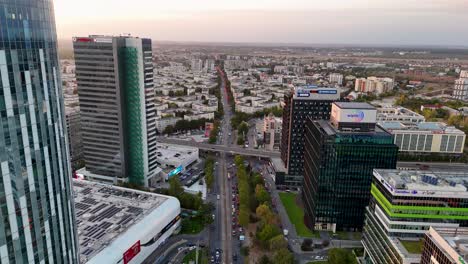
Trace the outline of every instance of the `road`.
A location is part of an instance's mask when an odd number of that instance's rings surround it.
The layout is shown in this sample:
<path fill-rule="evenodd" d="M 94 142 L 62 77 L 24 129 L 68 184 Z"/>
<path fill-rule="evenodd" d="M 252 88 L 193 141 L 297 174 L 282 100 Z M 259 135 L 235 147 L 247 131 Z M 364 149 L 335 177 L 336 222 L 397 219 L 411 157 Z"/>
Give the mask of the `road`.
<path fill-rule="evenodd" d="M 220 153 L 219 164 L 221 171 L 219 175 L 221 179 L 220 197 L 222 205 L 221 207 L 222 221 L 222 231 L 223 255 L 224 263 L 228 264 L 232 263 L 232 249 L 231 222 L 232 224 L 231 215 L 231 195 L 227 175 L 226 150 Z M 229 105 L 226 83 L 226 78 L 223 73 L 218 69 L 219 73 L 223 80 L 220 87 L 222 96 L 222 100 L 224 112 L 224 122 L 222 122 L 222 138 L 221 145 L 227 149 L 231 149 L 229 139 L 229 134 L 232 130 L 230 123 L 232 114 Z"/>

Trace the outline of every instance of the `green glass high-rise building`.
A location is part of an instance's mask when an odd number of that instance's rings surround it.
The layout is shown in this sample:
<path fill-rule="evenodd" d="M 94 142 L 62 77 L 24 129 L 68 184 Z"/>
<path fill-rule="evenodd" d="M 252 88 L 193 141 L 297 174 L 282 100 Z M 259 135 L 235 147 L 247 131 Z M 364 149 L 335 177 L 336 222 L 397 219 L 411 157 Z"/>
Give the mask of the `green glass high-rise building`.
<path fill-rule="evenodd" d="M 73 198 L 70 181 L 71 176 L 60 72 L 57 50 L 57 42 L 53 4 L 51 0 L 0 0 L 0 190 L 0 263 L 78 263 L 78 256 Z"/>
<path fill-rule="evenodd" d="M 358 230 L 362 229 L 366 207 L 369 202 L 373 168 L 395 168 L 397 159 L 398 147 L 393 144 L 393 138 L 391 134 L 376 125 L 376 108 L 366 103 L 357 103 L 335 102 L 332 106 L 331 121 L 320 120 L 316 121 L 309 119 L 306 125 L 305 138 L 304 169 L 304 181 L 302 194 L 305 210 L 305 222 L 311 228 L 318 230 Z"/>
<path fill-rule="evenodd" d="M 155 183 L 161 170 L 158 166 L 157 159 L 156 130 L 156 116 L 155 97 L 153 79 L 152 44 L 151 39 L 123 36 L 102 36 L 92 35 L 87 37 L 75 37 L 73 41 L 80 108 L 84 158 L 86 167 L 78 171 L 88 179 L 116 184 L 126 182 L 148 187 Z"/>

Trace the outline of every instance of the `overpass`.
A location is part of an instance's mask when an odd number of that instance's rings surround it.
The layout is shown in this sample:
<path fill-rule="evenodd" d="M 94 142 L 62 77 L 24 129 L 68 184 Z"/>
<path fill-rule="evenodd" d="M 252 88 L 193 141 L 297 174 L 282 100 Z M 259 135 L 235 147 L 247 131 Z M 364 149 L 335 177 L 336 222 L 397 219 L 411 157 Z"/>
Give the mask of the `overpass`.
<path fill-rule="evenodd" d="M 201 150 L 229 153 L 230 154 L 237 154 L 241 155 L 258 157 L 265 158 L 280 158 L 280 152 L 274 151 L 269 151 L 258 149 L 253 149 L 245 148 L 237 146 L 228 146 L 196 142 L 191 140 L 177 139 L 172 138 L 158 137 L 157 142 L 162 143 L 179 145 L 199 148 Z"/>
<path fill-rule="evenodd" d="M 194 147 L 198 148 L 202 150 L 235 154 L 265 158 L 280 158 L 280 152 L 274 151 L 269 151 L 258 149 L 252 149 L 235 146 L 227 146 L 197 142 L 190 140 L 160 137 L 156 140 L 161 143 L 171 144 Z M 424 162 L 412 161 L 408 162 L 402 161 L 397 162 L 397 169 L 410 170 L 446 171 L 463 172 L 468 171 L 468 164 L 464 163 L 454 163 L 432 162 Z"/>

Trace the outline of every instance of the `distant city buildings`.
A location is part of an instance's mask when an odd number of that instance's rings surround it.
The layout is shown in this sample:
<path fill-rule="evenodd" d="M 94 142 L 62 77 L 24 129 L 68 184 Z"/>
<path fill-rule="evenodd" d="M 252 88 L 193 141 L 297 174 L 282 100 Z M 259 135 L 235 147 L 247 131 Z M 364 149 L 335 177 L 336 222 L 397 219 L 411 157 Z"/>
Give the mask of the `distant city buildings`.
<path fill-rule="evenodd" d="M 468 101 L 468 71 L 461 71 L 460 74 L 460 78 L 456 80 L 455 79 L 455 84 L 453 94 L 453 98 L 457 100 Z"/>
<path fill-rule="evenodd" d="M 0 232 L 0 263 L 62 263 L 75 264 L 79 263 L 78 224 L 75 220 L 74 193 L 71 186 L 71 169 L 61 77 L 61 70 L 58 58 L 57 39 L 53 1 L 45 0 L 1 0 L 0 5 L 0 87 L 0 204 L 1 209 Z"/>
<path fill-rule="evenodd" d="M 464 132 L 452 126 L 449 126 L 444 123 L 438 122 L 423 122 L 415 124 L 404 124 L 400 122 L 380 122 L 379 124 L 393 135 L 395 144 L 399 147 L 400 152 L 417 154 L 418 153 L 429 153 L 452 154 L 463 154 L 466 137 Z"/>
<path fill-rule="evenodd" d="M 283 122 L 282 118 L 275 117 L 273 114 L 269 114 L 269 115 L 264 117 L 263 124 L 263 130 L 264 148 L 271 151 L 274 150 L 278 150 L 280 146 L 281 140 L 282 120 Z"/>
<path fill-rule="evenodd" d="M 281 185 L 302 186 L 303 183 L 304 157 L 305 124 L 308 117 L 314 120 L 326 120 L 330 118 L 332 103 L 340 99 L 340 92 L 339 88 L 314 87 L 297 87 L 292 91 L 285 95 L 284 99 L 281 147 L 281 157 L 288 172 L 285 176 L 276 178 L 276 184 Z"/>
<path fill-rule="evenodd" d="M 389 78 L 368 77 L 367 79 L 365 78 L 360 78 L 355 80 L 355 90 L 356 92 L 367 93 L 372 93 L 378 95 L 393 90 L 395 84 L 393 79 Z"/>
<path fill-rule="evenodd" d="M 371 188 L 371 199 L 366 211 L 366 217 L 363 238 L 363 242 L 365 250 L 365 260 L 372 264 L 415 263 L 420 263 L 421 259 L 421 251 L 414 251 L 416 245 L 422 246 L 422 239 L 427 231 L 430 232 L 426 240 L 435 234 L 429 228 L 458 228 L 467 226 L 468 212 L 467 206 L 468 200 L 468 194 L 466 184 L 468 180 L 468 172 L 450 172 L 390 170 L 374 169 Z M 458 263 L 460 262 L 430 262 L 426 255 L 421 263 Z M 426 254 L 433 254 L 436 248 L 428 248 Z"/>
<path fill-rule="evenodd" d="M 76 64 L 76 74 L 80 104 L 82 133 L 85 163 L 86 167 L 80 171 L 86 178 L 115 184 L 124 182 L 128 182 L 149 187 L 154 184 L 160 171 L 156 159 L 156 117 L 151 40 L 131 37 L 90 36 L 88 37 L 77 37 L 73 39 Z"/>
<path fill-rule="evenodd" d="M 361 230 L 363 226 L 365 209 L 369 202 L 370 188 L 373 168 L 384 168 L 391 169 L 396 167 L 398 148 L 393 142 L 392 135 L 381 128 L 376 124 L 376 108 L 366 103 L 355 103 L 335 102 L 332 106 L 330 121 L 322 120 L 314 120 L 313 116 L 308 116 L 304 136 L 305 145 L 304 158 L 304 177 L 302 193 L 302 198 L 305 209 L 305 222 L 311 229 L 335 231 L 340 230 Z"/>

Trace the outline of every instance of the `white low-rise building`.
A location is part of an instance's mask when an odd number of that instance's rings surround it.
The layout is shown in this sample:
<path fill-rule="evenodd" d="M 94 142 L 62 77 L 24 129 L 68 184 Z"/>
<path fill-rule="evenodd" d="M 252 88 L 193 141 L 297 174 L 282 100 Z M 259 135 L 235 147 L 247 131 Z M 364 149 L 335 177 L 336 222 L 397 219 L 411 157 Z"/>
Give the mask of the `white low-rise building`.
<path fill-rule="evenodd" d="M 188 114 L 184 115 L 184 120 L 191 121 L 198 120 L 202 119 L 213 120 L 215 116 L 214 112 L 202 112 L 198 111 L 200 112 L 193 112 L 192 114 Z"/>
<path fill-rule="evenodd" d="M 452 126 L 448 126 L 444 123 L 434 122 L 424 122 L 412 125 L 405 125 L 400 122 L 379 122 L 379 125 L 394 135 L 394 142 L 399 148 L 399 152 L 428 153 L 437 153 L 458 154 L 462 154 L 464 149 L 466 137 L 464 132 Z"/>
<path fill-rule="evenodd" d="M 199 158 L 199 149 L 194 147 L 190 147 L 177 145 L 157 143 L 157 161 L 160 167 L 163 168 L 163 173 L 165 174 L 165 178 L 167 179 L 180 173 L 185 171 L 189 166 L 198 162 Z"/>
<path fill-rule="evenodd" d="M 425 122 L 425 117 L 413 111 L 403 107 L 383 107 L 377 109 L 377 122 L 400 122 L 404 124 L 416 124 L 420 123 Z"/>
<path fill-rule="evenodd" d="M 171 236 L 180 225 L 180 217 L 181 209 L 179 200 L 173 197 L 103 184 L 81 180 L 73 180 L 73 185 L 75 200 L 76 221 L 78 232 L 78 240 L 80 251 L 80 263 L 95 264 L 117 264 L 121 263 L 136 264 L 142 263 L 163 243 Z"/>

